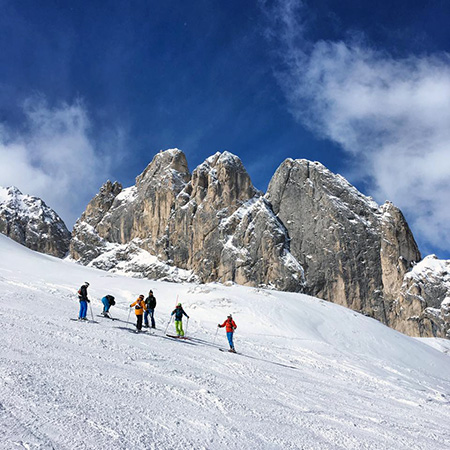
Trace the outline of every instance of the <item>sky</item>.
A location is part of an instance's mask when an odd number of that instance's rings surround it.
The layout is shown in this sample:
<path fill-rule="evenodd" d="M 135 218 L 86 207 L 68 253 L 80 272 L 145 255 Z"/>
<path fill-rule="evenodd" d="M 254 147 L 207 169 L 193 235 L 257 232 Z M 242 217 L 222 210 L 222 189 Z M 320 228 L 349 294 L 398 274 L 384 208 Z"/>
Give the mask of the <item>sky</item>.
<path fill-rule="evenodd" d="M 129 187 L 159 150 L 178 147 L 185 152 L 191 171 L 215 151 L 230 151 L 241 158 L 256 187 L 264 191 L 276 169 L 285 158 L 303 158 L 319 161 L 332 171 L 341 174 L 365 194 L 382 203 L 389 199 L 403 211 L 423 254 L 435 253 L 442 258 L 450 258 L 450 33 L 450 4 L 444 0 L 417 1 L 401 0 L 373 2 L 325 0 L 266 0 L 120 1 L 0 0 L 0 186 L 16 185 L 23 193 L 39 196 L 60 214 L 70 229 L 107 178 Z"/>

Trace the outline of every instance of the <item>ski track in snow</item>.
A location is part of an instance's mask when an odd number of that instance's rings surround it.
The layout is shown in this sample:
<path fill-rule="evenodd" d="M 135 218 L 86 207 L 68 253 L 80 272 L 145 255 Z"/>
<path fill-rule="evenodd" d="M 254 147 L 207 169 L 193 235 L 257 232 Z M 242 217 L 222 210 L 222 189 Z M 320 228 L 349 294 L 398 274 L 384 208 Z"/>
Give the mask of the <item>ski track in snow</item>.
<path fill-rule="evenodd" d="M 1 449 L 406 449 L 448 449 L 450 441 L 450 357 L 416 340 L 404 336 L 352 311 L 306 296 L 238 287 L 180 285 L 125 278 L 34 253 L 0 236 L 0 423 Z M 158 302 L 156 311 L 157 329 L 152 333 L 132 334 L 133 324 L 127 324 L 128 306 L 140 293 L 144 293 L 153 288 Z M 191 339 L 185 341 L 164 337 L 164 331 L 177 294 L 190 317 L 188 331 Z M 96 324 L 71 321 L 78 313 L 77 289 L 85 279 L 91 281 L 89 291 Z M 226 347 L 225 331 L 221 328 L 215 340 L 216 327 L 231 310 L 238 326 L 235 338 L 238 355 L 217 351 Z M 100 298 L 107 293 L 116 294 L 117 305 L 110 310 L 117 321 L 95 317 L 101 310 Z"/>

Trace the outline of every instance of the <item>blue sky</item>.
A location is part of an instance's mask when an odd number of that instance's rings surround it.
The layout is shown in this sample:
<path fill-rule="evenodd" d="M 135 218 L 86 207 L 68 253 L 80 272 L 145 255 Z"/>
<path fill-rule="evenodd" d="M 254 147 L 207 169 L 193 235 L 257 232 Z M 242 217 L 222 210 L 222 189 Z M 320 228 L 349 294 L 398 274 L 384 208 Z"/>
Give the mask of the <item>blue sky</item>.
<path fill-rule="evenodd" d="M 362 191 L 382 204 L 388 198 L 403 210 L 424 254 L 432 252 L 450 258 L 450 157 L 450 57 L 450 4 L 445 1 L 413 1 L 373 2 L 325 0 L 310 1 L 285 0 L 269 1 L 216 0 L 192 1 L 24 1 L 0 0 L 0 185 L 15 185 L 24 192 L 42 197 L 71 226 L 103 182 L 109 178 L 129 186 L 160 149 L 178 147 L 186 153 L 191 170 L 216 151 L 228 150 L 241 157 L 256 186 L 264 191 L 277 166 L 287 157 L 318 160 L 333 171 L 343 174 Z"/>

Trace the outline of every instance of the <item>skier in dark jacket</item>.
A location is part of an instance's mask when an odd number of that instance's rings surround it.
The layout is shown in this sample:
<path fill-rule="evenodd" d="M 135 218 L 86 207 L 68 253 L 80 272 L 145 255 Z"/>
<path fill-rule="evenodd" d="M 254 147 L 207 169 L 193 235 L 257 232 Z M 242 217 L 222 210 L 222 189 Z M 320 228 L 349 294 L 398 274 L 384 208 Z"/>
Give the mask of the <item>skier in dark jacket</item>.
<path fill-rule="evenodd" d="M 89 283 L 85 282 L 80 288 L 78 291 L 78 295 L 80 304 L 80 308 L 78 320 L 87 320 L 86 316 L 87 314 L 87 304 L 91 302 L 88 298 L 87 289 L 89 287 Z"/>
<path fill-rule="evenodd" d="M 184 333 L 182 325 L 182 318 L 184 314 L 189 320 L 189 317 L 185 312 L 182 307 L 182 303 L 178 303 L 176 307 L 172 312 L 171 315 L 175 315 L 175 326 L 177 334 L 179 337 L 183 337 Z"/>
<path fill-rule="evenodd" d="M 233 342 L 233 334 L 237 326 L 233 319 L 231 313 L 224 322 L 223 324 L 218 324 L 218 327 L 223 328 L 221 327 L 226 327 L 227 337 L 229 342 L 230 348 L 229 352 L 233 352 L 236 353 Z"/>
<path fill-rule="evenodd" d="M 110 307 L 115 305 L 115 298 L 111 295 L 105 295 L 101 300 L 104 306 L 102 314 L 107 317 L 110 317 L 109 312 Z"/>
<path fill-rule="evenodd" d="M 150 290 L 148 296 L 145 300 L 146 305 L 147 309 L 144 313 L 144 321 L 145 325 L 144 326 L 148 328 L 149 326 L 148 316 L 150 315 L 151 321 L 151 326 L 152 328 L 156 328 L 155 326 L 154 311 L 156 307 L 156 299 L 153 294 L 153 290 Z"/>

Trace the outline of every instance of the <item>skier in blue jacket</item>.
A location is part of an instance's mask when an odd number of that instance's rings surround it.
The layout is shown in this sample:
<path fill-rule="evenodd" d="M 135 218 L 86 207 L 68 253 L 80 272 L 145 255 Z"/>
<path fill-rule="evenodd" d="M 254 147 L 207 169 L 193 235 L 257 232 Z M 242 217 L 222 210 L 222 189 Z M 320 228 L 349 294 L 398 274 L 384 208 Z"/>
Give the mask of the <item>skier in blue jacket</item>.
<path fill-rule="evenodd" d="M 115 298 L 111 295 L 105 295 L 101 300 L 104 306 L 102 314 L 103 316 L 110 317 L 109 312 L 110 307 L 114 305 L 115 305 Z"/>

